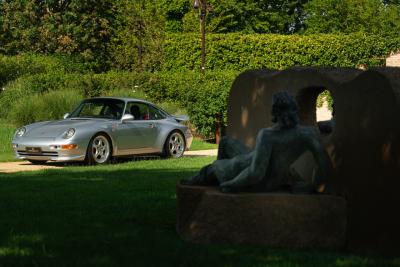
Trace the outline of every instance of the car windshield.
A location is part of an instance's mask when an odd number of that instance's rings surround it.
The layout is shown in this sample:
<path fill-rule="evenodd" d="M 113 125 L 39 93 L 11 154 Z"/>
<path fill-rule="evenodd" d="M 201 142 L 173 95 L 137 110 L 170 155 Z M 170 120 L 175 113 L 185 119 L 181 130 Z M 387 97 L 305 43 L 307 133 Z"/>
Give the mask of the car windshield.
<path fill-rule="evenodd" d="M 115 99 L 103 99 L 88 99 L 83 101 L 71 114 L 68 118 L 94 118 L 115 119 L 121 119 L 124 110 L 125 102 L 121 100 Z"/>

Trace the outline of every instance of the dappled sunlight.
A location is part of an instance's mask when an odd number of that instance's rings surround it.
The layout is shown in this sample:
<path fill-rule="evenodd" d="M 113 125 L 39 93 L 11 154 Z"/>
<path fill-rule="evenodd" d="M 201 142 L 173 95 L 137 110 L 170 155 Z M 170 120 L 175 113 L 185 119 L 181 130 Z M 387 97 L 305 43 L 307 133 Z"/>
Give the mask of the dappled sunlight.
<path fill-rule="evenodd" d="M 18 235 L 13 235 L 10 239 L 10 243 L 14 244 L 25 243 L 38 243 L 43 242 L 43 236 L 38 234 L 26 235 L 20 234 L 16 234 Z"/>
<path fill-rule="evenodd" d="M 43 236 L 39 234 L 14 234 L 16 235 L 11 234 L 11 235 L 7 241 L 0 240 L 7 245 L 3 246 L 0 246 L 0 257 L 26 257 L 34 255 L 34 247 L 38 247 L 42 248 L 42 253 L 46 252 L 43 244 L 44 240 Z"/>
<path fill-rule="evenodd" d="M 367 266 L 369 261 L 367 258 L 355 257 L 348 257 L 350 258 L 338 259 L 336 262 L 336 266 L 340 267 L 344 267 Z"/>
<path fill-rule="evenodd" d="M 0 257 L 13 256 L 22 257 L 29 256 L 33 254 L 33 250 L 29 248 L 10 247 L 0 247 Z"/>

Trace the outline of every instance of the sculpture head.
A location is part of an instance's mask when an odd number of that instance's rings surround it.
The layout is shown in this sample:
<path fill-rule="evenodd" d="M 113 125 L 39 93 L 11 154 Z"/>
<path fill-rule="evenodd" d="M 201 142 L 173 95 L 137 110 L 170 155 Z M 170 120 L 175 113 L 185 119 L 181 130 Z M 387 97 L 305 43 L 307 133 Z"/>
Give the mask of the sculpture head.
<path fill-rule="evenodd" d="M 290 96 L 288 92 L 284 91 L 285 92 L 279 92 L 273 95 L 272 114 L 273 117 L 271 122 L 278 123 L 281 128 L 289 129 L 294 127 L 298 125 L 299 118 L 297 113 L 298 107 L 296 102 L 294 98 Z"/>

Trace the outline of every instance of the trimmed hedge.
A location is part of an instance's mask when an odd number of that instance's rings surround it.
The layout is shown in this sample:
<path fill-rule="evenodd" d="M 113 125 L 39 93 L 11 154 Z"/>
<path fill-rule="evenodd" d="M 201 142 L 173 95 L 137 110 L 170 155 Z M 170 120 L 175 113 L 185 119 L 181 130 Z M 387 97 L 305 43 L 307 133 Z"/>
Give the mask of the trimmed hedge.
<path fill-rule="evenodd" d="M 361 33 L 348 35 L 321 34 L 317 35 L 287 35 L 265 34 L 246 34 L 234 33 L 230 34 L 206 34 L 206 70 L 243 70 L 264 68 L 277 69 L 282 69 L 294 66 L 321 66 L 356 67 L 365 64 L 369 66 L 383 65 L 386 56 L 400 48 L 400 37 L 387 39 L 380 36 L 366 35 Z M 194 70 L 200 68 L 200 36 L 196 34 L 168 34 L 164 49 L 165 57 L 164 70 Z"/>
<path fill-rule="evenodd" d="M 238 73 L 232 72 L 218 72 L 208 73 L 204 76 L 194 72 L 172 72 L 147 73 L 111 72 L 100 74 L 84 74 L 46 73 L 22 77 L 8 84 L 5 91 L 0 96 L 0 117 L 13 121 L 16 125 L 20 125 L 43 119 L 56 119 L 66 112 L 65 107 L 77 99 L 72 96 L 85 97 L 112 95 L 138 97 L 147 99 L 168 107 L 174 102 L 187 111 L 192 123 L 200 134 L 212 138 L 215 131 L 217 117 L 225 119 L 227 98 L 232 83 Z M 62 104 L 62 111 L 57 112 L 46 109 L 46 103 L 52 99 L 57 103 L 63 100 L 57 100 L 61 97 L 73 99 L 66 104 Z M 70 96 L 65 94 L 67 90 L 73 92 Z M 57 104 L 52 108 L 57 109 Z M 177 109 L 174 104 L 172 109 Z M 32 102 L 39 102 L 38 105 Z"/>

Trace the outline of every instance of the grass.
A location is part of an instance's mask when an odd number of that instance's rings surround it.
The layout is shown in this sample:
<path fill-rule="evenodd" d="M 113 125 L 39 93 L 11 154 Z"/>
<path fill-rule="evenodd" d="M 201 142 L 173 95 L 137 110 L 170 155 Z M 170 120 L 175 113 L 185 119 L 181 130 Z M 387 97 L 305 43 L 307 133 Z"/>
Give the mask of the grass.
<path fill-rule="evenodd" d="M 0 120 L 0 162 L 11 161 L 15 161 L 17 160 L 14 153 L 11 145 L 11 141 L 15 132 L 15 127 L 9 123 L 6 122 L 2 120 Z"/>
<path fill-rule="evenodd" d="M 218 145 L 216 144 L 210 143 L 197 138 L 194 138 L 192 144 L 190 148 L 190 151 L 200 150 L 217 149 L 218 147 Z"/>
<path fill-rule="evenodd" d="M 48 170 L 10 174 L 0 173 L 0 266 L 279 266 L 283 267 L 308 266 L 335 266 L 339 267 L 356 266 L 400 266 L 400 259 L 360 257 L 334 251 L 273 249 L 260 246 L 208 245 L 195 245 L 183 242 L 175 233 L 176 204 L 175 185 L 178 180 L 192 175 L 203 166 L 213 161 L 214 157 L 199 157 L 168 160 L 139 161 L 96 167 L 77 167 L 69 166 L 63 169 Z"/>

